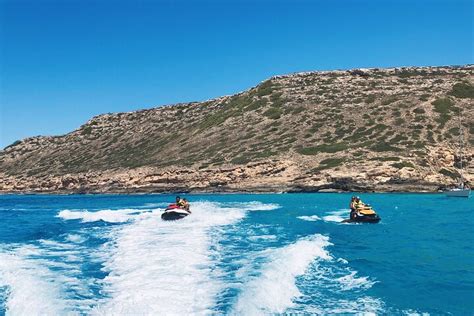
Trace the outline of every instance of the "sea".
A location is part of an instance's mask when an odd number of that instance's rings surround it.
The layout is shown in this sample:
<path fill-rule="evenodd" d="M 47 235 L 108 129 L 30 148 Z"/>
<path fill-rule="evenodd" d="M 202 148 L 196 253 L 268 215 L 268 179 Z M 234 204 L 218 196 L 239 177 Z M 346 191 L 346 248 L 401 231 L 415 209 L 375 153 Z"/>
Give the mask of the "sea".
<path fill-rule="evenodd" d="M 377 224 L 356 224 L 340 223 L 349 216 L 350 193 L 308 193 L 304 194 L 183 194 L 191 203 L 192 215 L 177 221 L 163 221 L 160 216 L 166 206 L 175 200 L 175 195 L 0 195 L 0 314 L 15 315 L 320 315 L 474 315 L 474 199 L 450 198 L 440 194 L 359 194 L 363 201 L 370 204 L 383 219 Z"/>

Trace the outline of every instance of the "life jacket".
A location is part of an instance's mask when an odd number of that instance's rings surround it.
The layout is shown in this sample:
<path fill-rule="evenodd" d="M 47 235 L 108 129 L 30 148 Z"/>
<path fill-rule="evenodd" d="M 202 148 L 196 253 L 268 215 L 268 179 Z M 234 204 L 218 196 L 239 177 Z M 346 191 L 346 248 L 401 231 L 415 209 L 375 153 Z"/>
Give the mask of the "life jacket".
<path fill-rule="evenodd" d="M 366 205 L 360 200 L 357 202 L 355 202 L 355 207 L 358 208 L 362 208 Z"/>
<path fill-rule="evenodd" d="M 353 201 L 350 203 L 350 207 L 351 211 L 355 211 L 356 209 L 356 205 L 355 201 Z"/>

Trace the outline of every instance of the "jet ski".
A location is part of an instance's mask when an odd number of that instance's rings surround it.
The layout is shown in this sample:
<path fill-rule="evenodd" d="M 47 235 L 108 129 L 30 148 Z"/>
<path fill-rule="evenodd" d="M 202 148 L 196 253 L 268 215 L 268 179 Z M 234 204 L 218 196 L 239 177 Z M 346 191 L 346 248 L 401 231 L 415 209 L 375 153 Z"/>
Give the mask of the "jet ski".
<path fill-rule="evenodd" d="M 355 216 L 352 218 L 341 221 L 344 223 L 378 223 L 381 219 L 378 215 L 369 205 L 365 205 L 363 208 L 359 208 L 355 213 Z"/>
<path fill-rule="evenodd" d="M 161 216 L 162 220 L 176 220 L 181 219 L 189 215 L 191 213 L 175 204 L 170 204 L 165 210 L 165 211 Z"/>

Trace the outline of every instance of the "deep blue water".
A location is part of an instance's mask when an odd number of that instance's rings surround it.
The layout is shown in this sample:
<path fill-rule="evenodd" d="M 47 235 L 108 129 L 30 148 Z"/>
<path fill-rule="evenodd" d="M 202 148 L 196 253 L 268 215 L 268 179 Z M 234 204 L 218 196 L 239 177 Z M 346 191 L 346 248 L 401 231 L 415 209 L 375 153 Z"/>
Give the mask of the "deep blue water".
<path fill-rule="evenodd" d="M 474 315 L 474 199 L 449 198 L 436 194 L 361 194 L 362 199 L 373 206 L 382 218 L 380 224 L 340 224 L 341 219 L 348 216 L 349 194 L 293 194 L 233 195 L 188 195 L 193 214 L 177 222 L 162 222 L 160 212 L 175 197 L 164 195 L 144 195 L 0 196 L 0 314 L 29 315 L 97 314 L 102 315 L 140 314 L 155 315 L 217 314 L 254 315 L 282 313 L 343 314 L 371 313 L 390 314 Z"/>

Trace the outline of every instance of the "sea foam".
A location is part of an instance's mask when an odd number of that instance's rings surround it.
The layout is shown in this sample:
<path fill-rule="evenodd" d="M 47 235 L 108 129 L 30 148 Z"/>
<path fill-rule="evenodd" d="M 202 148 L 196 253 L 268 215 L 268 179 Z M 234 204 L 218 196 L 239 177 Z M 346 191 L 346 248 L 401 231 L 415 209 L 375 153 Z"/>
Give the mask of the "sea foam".
<path fill-rule="evenodd" d="M 7 288 L 7 299 L 5 305 L 7 313 L 13 315 L 58 315 L 68 313 L 65 302 L 61 298 L 61 292 L 60 287 L 57 283 L 53 282 L 53 277 L 50 270 L 24 258 L 19 250 L 17 254 L 9 253 L 0 253 L 0 285 Z M 32 252 L 36 249 L 22 249 L 26 252 Z"/>
<path fill-rule="evenodd" d="M 6 288 L 5 303 L 6 312 L 10 315 L 73 315 L 87 313 L 94 302 L 91 299 L 93 295 L 90 291 L 90 286 L 94 281 L 82 277 L 80 267 L 84 258 L 82 249 L 69 244 L 48 240 L 40 240 L 39 245 L 24 245 L 0 250 L 0 287 Z"/>
<path fill-rule="evenodd" d="M 149 210 L 137 209 L 121 209 L 117 210 L 110 210 L 88 211 L 81 211 L 63 210 L 56 216 L 65 220 L 72 220 L 79 219 L 83 222 L 88 222 L 103 221 L 111 223 L 122 223 L 133 219 L 135 214 L 148 211 Z"/>
<path fill-rule="evenodd" d="M 349 210 L 344 209 L 342 210 L 332 211 L 327 215 L 323 217 L 323 220 L 327 222 L 341 222 L 345 219 L 348 219 L 349 215 Z"/>
<path fill-rule="evenodd" d="M 298 216 L 297 218 L 302 220 L 309 221 L 317 221 L 321 219 L 321 218 L 316 215 L 312 215 L 310 216 Z"/>
<path fill-rule="evenodd" d="M 104 280 L 103 290 L 110 299 L 95 308 L 94 313 L 107 315 L 116 314 L 148 314 L 161 315 L 209 314 L 213 312 L 216 296 L 224 286 L 224 282 L 219 280 L 215 262 L 212 255 L 211 246 L 218 237 L 210 232 L 213 228 L 234 223 L 243 218 L 249 207 L 244 206 L 224 207 L 219 204 L 207 202 L 193 202 L 192 207 L 192 215 L 175 222 L 161 221 L 159 213 L 143 213 L 138 219 L 123 226 L 115 228 L 112 233 L 112 241 L 105 246 L 104 251 L 108 257 L 104 264 L 104 268 L 109 274 Z"/>
<path fill-rule="evenodd" d="M 260 275 L 249 279 L 244 285 L 241 295 L 239 296 L 233 314 L 252 315 L 256 315 L 282 313 L 293 305 L 292 299 L 301 294 L 296 285 L 296 278 L 304 273 L 311 262 L 317 259 L 324 260 L 329 260 L 332 258 L 324 248 L 330 244 L 327 237 L 319 234 L 301 239 L 294 243 L 281 248 L 274 249 L 267 252 L 267 263 L 263 265 Z"/>

